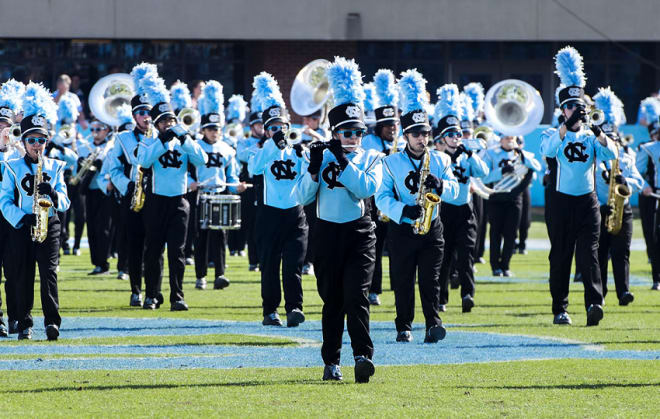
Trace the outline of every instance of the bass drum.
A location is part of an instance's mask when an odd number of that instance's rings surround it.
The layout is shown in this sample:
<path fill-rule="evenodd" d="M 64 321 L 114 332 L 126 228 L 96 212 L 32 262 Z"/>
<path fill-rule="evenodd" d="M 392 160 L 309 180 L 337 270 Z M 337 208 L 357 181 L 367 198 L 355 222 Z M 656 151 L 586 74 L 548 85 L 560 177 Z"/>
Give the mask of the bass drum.
<path fill-rule="evenodd" d="M 224 195 L 220 194 L 202 193 L 199 199 L 200 229 L 213 230 L 233 230 L 240 229 L 241 225 L 241 198 L 237 195 Z"/>

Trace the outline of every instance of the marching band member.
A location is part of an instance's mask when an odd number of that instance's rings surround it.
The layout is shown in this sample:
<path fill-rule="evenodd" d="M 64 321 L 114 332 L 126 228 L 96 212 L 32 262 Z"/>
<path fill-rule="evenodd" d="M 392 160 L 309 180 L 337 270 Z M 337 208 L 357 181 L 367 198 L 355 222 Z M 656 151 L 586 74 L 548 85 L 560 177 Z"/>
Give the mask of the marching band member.
<path fill-rule="evenodd" d="M 445 152 L 451 159 L 451 169 L 458 183 L 458 194 L 456 198 L 449 197 L 442 202 L 440 215 L 443 227 L 444 255 L 440 272 L 440 305 L 444 306 L 448 303 L 449 293 L 449 284 L 452 267 L 456 269 L 461 287 L 462 312 L 470 312 L 474 304 L 474 291 L 473 253 L 476 242 L 477 230 L 474 212 L 471 205 L 471 196 L 470 189 L 472 177 L 481 178 L 489 173 L 488 167 L 475 152 L 467 148 L 461 137 L 465 140 L 466 130 L 471 130 L 472 110 L 470 97 L 458 92 L 458 87 L 452 83 L 441 87 L 438 92 L 439 99 L 436 105 L 435 118 L 438 122 L 433 141 L 446 143 Z"/>
<path fill-rule="evenodd" d="M 205 83 L 203 94 L 198 102 L 198 108 L 201 115 L 201 126 L 203 137 L 198 143 L 208 157 L 206 165 L 200 166 L 197 171 L 200 182 L 205 184 L 200 189 L 218 192 L 228 190 L 232 193 L 241 193 L 246 189 L 244 183 L 239 183 L 238 174 L 238 164 L 235 158 L 235 152 L 228 144 L 221 140 L 222 131 L 224 120 L 224 104 L 223 86 L 214 79 Z M 215 272 L 214 289 L 222 289 L 229 286 L 229 280 L 224 276 L 225 270 L 225 230 L 216 230 L 200 229 L 195 244 L 195 268 L 197 280 L 196 288 L 205 290 L 209 254 L 214 263 Z M 210 241 L 214 241 L 216 246 L 210 246 Z"/>
<path fill-rule="evenodd" d="M 145 226 L 139 208 L 131 209 L 136 192 L 136 187 L 142 189 L 146 179 L 149 175 L 147 170 L 140 167 L 137 160 L 138 150 L 147 140 L 155 138 L 155 131 L 151 126 L 151 109 L 143 82 L 147 74 L 157 74 L 156 66 L 152 64 L 142 63 L 135 66 L 131 72 L 135 88 L 135 93 L 130 104 L 118 109 L 118 115 L 122 122 L 122 128 L 116 137 L 113 148 L 109 153 L 109 161 L 111 181 L 121 196 L 121 223 L 125 226 L 128 258 L 128 273 L 131 291 L 129 303 L 130 307 L 142 307 L 142 285 L 145 233 Z M 137 180 L 142 172 L 142 184 Z"/>
<path fill-rule="evenodd" d="M 248 170 L 252 176 L 263 175 L 263 203 L 258 209 L 256 224 L 258 235 L 259 260 L 261 273 L 261 289 L 264 321 L 262 325 L 282 326 L 277 310 L 281 300 L 280 275 L 280 264 L 282 264 L 282 279 L 288 327 L 295 327 L 304 322 L 302 281 L 301 274 L 307 246 L 308 229 L 303 209 L 296 196 L 294 185 L 300 175 L 303 161 L 292 147 L 288 147 L 285 137 L 289 124 L 285 105 L 278 84 L 270 74 L 263 72 L 255 77 L 253 87 L 263 110 L 262 119 L 265 129 L 265 142 L 249 159 Z"/>
<path fill-rule="evenodd" d="M 250 136 L 239 140 L 237 145 L 236 156 L 242 167 L 239 179 L 245 182 L 255 184 L 254 188 L 248 188 L 243 192 L 241 202 L 241 216 L 242 218 L 241 229 L 244 230 L 248 246 L 248 267 L 249 271 L 259 271 L 259 263 L 255 232 L 256 204 L 257 199 L 256 192 L 256 179 L 258 176 L 254 178 L 248 173 L 248 161 L 250 156 L 256 152 L 264 136 L 264 129 L 261 117 L 261 112 L 257 110 L 258 105 L 253 96 L 251 107 L 251 112 L 248 118 L 250 131 Z"/>
<path fill-rule="evenodd" d="M 187 190 L 187 177 L 188 161 L 197 167 L 206 163 L 207 156 L 198 143 L 191 138 L 187 130 L 177 124 L 177 119 L 170 103 L 170 96 L 162 79 L 153 73 L 147 73 L 142 82 L 151 107 L 150 115 L 157 132 L 157 136 L 143 139 L 138 147 L 137 164 L 146 169 L 151 168 L 151 177 L 143 211 L 143 219 L 145 226 L 145 239 L 144 270 L 146 293 L 143 309 L 156 309 L 165 301 L 161 293 L 161 259 L 166 243 L 168 256 L 171 311 L 188 310 L 183 291 L 183 278 L 185 270 L 184 249 L 189 213 L 189 205 L 184 196 Z"/>
<path fill-rule="evenodd" d="M 535 159 L 533 154 L 519 148 L 516 135 L 503 135 L 500 139 L 500 146 L 486 150 L 483 159 L 489 169 L 489 174 L 484 178 L 483 183 L 494 183 L 499 181 L 509 174 L 513 174 L 517 160 L 529 169 L 522 182 L 510 191 L 494 193 L 489 197 L 488 212 L 490 227 L 490 262 L 493 276 L 500 276 L 509 277 L 513 275 L 510 269 L 510 261 L 514 251 L 516 234 L 520 220 L 523 205 L 522 192 L 530 183 L 534 171 L 541 171 L 541 164 Z"/>
<path fill-rule="evenodd" d="M 660 104 L 656 98 L 646 98 L 642 103 L 645 118 L 648 122 L 648 130 L 651 141 L 641 145 L 636 156 L 636 167 L 644 179 L 643 189 L 639 197 L 639 207 L 643 230 L 647 248 L 647 253 L 652 267 L 652 290 L 660 290 L 660 244 L 658 243 L 656 217 L 659 200 L 649 195 L 660 192 L 660 171 L 657 167 L 660 163 L 660 118 Z"/>
<path fill-rule="evenodd" d="M 16 308 L 16 318 L 19 330 L 18 339 L 31 339 L 33 322 L 31 313 L 34 297 L 35 261 L 39 267 L 41 302 L 46 330 L 47 340 L 56 340 L 59 335 L 59 329 L 61 322 L 57 286 L 57 266 L 59 257 L 60 237 L 60 223 L 56 213 L 66 211 L 70 205 L 63 176 L 65 164 L 42 156 L 50 135 L 47 124 L 55 125 L 57 118 L 57 108 L 49 93 L 42 85 L 31 83 L 27 86 L 23 99 L 23 109 L 26 116 L 21 121 L 22 140 L 26 151 L 26 157 L 6 162 L 0 192 L 0 209 L 10 225 L 8 241 L 11 245 L 5 262 L 15 284 Z M 49 201 L 50 207 L 46 209 L 47 225 L 36 222 L 43 219 L 33 212 L 33 202 L 35 191 L 41 200 Z M 41 179 L 39 184 L 33 185 L 38 174 Z M 37 206 L 42 212 L 44 207 Z"/>
<path fill-rule="evenodd" d="M 21 102 L 24 91 L 24 85 L 11 78 L 0 87 L 0 182 L 2 182 L 5 162 L 22 157 L 15 146 L 10 134 L 10 128 L 14 125 L 17 113 L 21 112 Z M 2 297 L 0 291 L 0 337 L 6 337 L 10 334 L 18 333 L 18 325 L 16 312 L 15 283 L 12 279 L 11 273 L 7 272 L 5 260 L 9 253 L 8 238 L 12 228 L 0 211 L 0 237 L 4 238 L 0 242 L 0 283 L 3 275 L 3 266 L 5 270 L 5 297 L 8 319 L 8 329 L 3 320 L 2 303 Z"/>
<path fill-rule="evenodd" d="M 621 146 L 617 145 L 619 171 L 612 173 L 612 166 L 615 160 L 610 161 L 597 159 L 596 164 L 598 172 L 595 179 L 597 196 L 600 204 L 601 224 L 598 251 L 603 297 L 607 296 L 608 259 L 611 257 L 617 297 L 620 305 L 625 306 L 634 301 L 634 296 L 629 289 L 629 260 L 633 229 L 632 222 L 633 218 L 632 209 L 626 196 L 623 205 L 623 211 L 620 231 L 610 232 L 607 221 L 614 211 L 609 200 L 610 190 L 610 177 L 614 176 L 616 185 L 625 185 L 629 191 L 641 191 L 644 181 L 635 166 L 634 160 Z M 596 107 L 604 113 L 605 117 L 600 127 L 603 132 L 618 143 L 620 139 L 617 127 L 621 122 L 619 108 L 624 108 L 621 102 L 609 87 L 599 89 L 598 93 L 593 97 Z"/>
<path fill-rule="evenodd" d="M 390 70 L 379 69 L 374 76 L 373 84 L 378 106 L 374 111 L 376 122 L 374 133 L 367 136 L 363 139 L 362 147 L 366 150 L 374 150 L 385 155 L 404 150 L 406 141 L 398 136 L 399 131 L 398 92 L 394 75 Z M 373 218 L 376 224 L 376 264 L 369 294 L 370 305 L 380 305 L 379 296 L 382 292 L 382 259 L 387 237 L 388 223 L 378 211 L 374 201 L 373 206 Z"/>
<path fill-rule="evenodd" d="M 323 340 L 321 352 L 325 364 L 323 380 L 343 380 L 339 365 L 345 316 L 355 360 L 355 379 L 357 383 L 367 382 L 376 370 L 372 361 L 373 345 L 369 333 L 369 303 L 367 296 L 374 268 L 375 243 L 376 239 L 370 213 L 370 198 L 381 184 L 382 172 L 379 153 L 375 151 L 366 151 L 360 147 L 361 138 L 366 132 L 361 105 L 364 97 L 359 69 L 355 61 L 337 57 L 327 70 L 328 81 L 334 97 L 334 106 L 329 113 L 329 120 L 332 132 L 332 139 L 326 143 L 319 141 L 311 143 L 309 164 L 298 181 L 296 189 L 300 200 L 303 204 L 316 200 L 317 226 L 311 239 L 319 293 L 323 301 L 322 318 Z"/>
<path fill-rule="evenodd" d="M 225 137 L 232 137 L 233 149 L 234 156 L 239 143 L 244 137 L 243 123 L 247 116 L 247 104 L 242 95 L 234 94 L 229 98 L 226 113 Z M 241 221 L 241 229 L 229 230 L 227 236 L 227 245 L 231 255 L 238 256 L 245 256 L 245 246 L 247 242 L 246 228 Z M 241 206 L 245 196 L 245 192 L 248 188 L 241 188 Z M 240 173 L 240 163 L 236 160 L 237 165 Z"/>
<path fill-rule="evenodd" d="M 584 299 L 587 312 L 587 326 L 598 325 L 603 316 L 603 295 L 597 251 L 601 220 L 598 202 L 594 189 L 594 163 L 596 158 L 606 161 L 614 158 L 617 154 L 614 145 L 597 125 L 583 126 L 586 119 L 584 95 L 585 77 L 583 70 L 582 58 L 574 48 L 566 47 L 559 51 L 555 58 L 558 75 L 563 86 L 559 93 L 560 105 L 565 121 L 560 128 L 542 141 L 541 152 L 544 157 L 556 159 L 557 171 L 549 217 L 553 233 L 549 235 L 551 241 L 550 260 L 550 286 L 554 324 L 572 324 L 567 312 L 570 277 L 566 273 L 565 267 L 572 265 L 573 253 L 576 253 L 577 271 L 581 273 L 585 290 Z"/>
<path fill-rule="evenodd" d="M 443 257 L 444 243 L 442 235 L 443 227 L 440 217 L 440 210 L 437 206 L 421 205 L 419 195 L 424 191 L 438 195 L 436 199 L 457 199 L 459 190 L 458 184 L 452 172 L 449 156 L 428 150 L 427 145 L 432 130 L 425 110 L 427 102 L 426 81 L 415 69 L 402 73 L 398 84 L 401 91 L 402 111 L 401 123 L 407 144 L 404 150 L 385 158 L 383 164 L 383 182 L 376 195 L 376 206 L 392 221 L 388 227 L 388 248 L 390 252 L 390 274 L 395 297 L 397 342 L 410 342 L 412 338 L 411 330 L 414 317 L 415 287 L 415 277 L 417 272 L 422 307 L 426 324 L 425 342 L 434 343 L 444 338 L 446 333 L 439 315 L 440 286 L 439 277 Z M 429 231 L 422 235 L 416 226 L 424 216 L 432 219 Z M 427 173 L 424 180 L 420 178 Z"/>
<path fill-rule="evenodd" d="M 102 171 L 104 164 L 105 157 L 114 144 L 109 141 L 112 137 L 110 127 L 104 122 L 94 119 L 90 125 L 92 134 L 92 141 L 79 149 L 79 171 L 83 169 L 83 164 L 90 159 L 92 164 L 81 183 L 81 192 L 85 195 L 87 230 L 91 262 L 95 267 L 88 275 L 98 275 L 107 273 L 109 269 L 108 259 L 110 254 L 111 236 L 111 203 L 108 194 L 109 183 Z"/>

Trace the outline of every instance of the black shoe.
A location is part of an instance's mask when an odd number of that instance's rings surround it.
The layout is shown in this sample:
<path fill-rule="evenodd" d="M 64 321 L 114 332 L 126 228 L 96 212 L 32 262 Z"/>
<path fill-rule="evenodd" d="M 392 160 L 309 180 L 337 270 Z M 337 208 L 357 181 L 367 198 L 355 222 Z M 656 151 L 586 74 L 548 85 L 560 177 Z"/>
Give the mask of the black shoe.
<path fill-rule="evenodd" d="M 426 335 L 423 343 L 436 343 L 439 341 L 444 339 L 446 335 L 446 329 L 441 325 L 436 325 L 427 329 Z"/>
<path fill-rule="evenodd" d="M 588 307 L 587 313 L 587 326 L 598 326 L 599 322 L 603 317 L 603 310 L 601 305 L 597 304 L 593 304 Z"/>
<path fill-rule="evenodd" d="M 570 316 L 565 311 L 554 316 L 553 323 L 553 324 L 558 325 L 571 325 L 572 323 Z"/>
<path fill-rule="evenodd" d="M 372 305 L 378 306 L 381 305 L 381 302 L 379 298 L 378 294 L 374 293 L 369 293 L 368 296 L 369 304 Z"/>
<path fill-rule="evenodd" d="M 171 311 L 188 311 L 189 308 L 184 300 L 179 300 L 172 303 L 171 307 Z"/>
<path fill-rule="evenodd" d="M 252 272 L 257 272 L 259 271 L 259 267 L 258 264 L 250 264 L 249 267 L 249 271 Z"/>
<path fill-rule="evenodd" d="M 576 283 L 581 283 L 582 281 L 582 274 L 580 273 L 576 273 L 574 276 L 573 282 Z"/>
<path fill-rule="evenodd" d="M 147 297 L 147 299 L 146 297 L 144 303 L 142 306 L 143 309 L 154 310 L 159 306 L 156 299 Z"/>
<path fill-rule="evenodd" d="M 132 293 L 131 296 L 129 305 L 132 307 L 142 307 L 142 297 L 140 293 Z"/>
<path fill-rule="evenodd" d="M 518 254 L 523 255 L 527 255 L 528 253 L 526 249 L 524 248 L 518 248 Z"/>
<path fill-rule="evenodd" d="M 460 285 L 460 280 L 458 276 L 459 275 L 451 275 L 450 278 L 450 288 L 453 289 L 458 289 Z"/>
<path fill-rule="evenodd" d="M 263 321 L 262 320 L 262 325 L 267 326 L 282 326 L 282 322 L 277 312 L 272 312 L 272 313 L 265 315 Z"/>
<path fill-rule="evenodd" d="M 504 277 L 511 277 L 515 276 L 511 271 L 507 269 L 508 270 L 503 270 L 502 275 Z"/>
<path fill-rule="evenodd" d="M 439 306 L 439 311 L 442 312 L 446 312 L 446 305 L 443 304 Z"/>
<path fill-rule="evenodd" d="M 74 248 L 72 254 L 74 256 L 80 256 L 81 254 L 81 252 L 79 248 Z"/>
<path fill-rule="evenodd" d="M 660 282 L 654 282 L 651 288 L 651 290 L 657 291 L 660 290 Z"/>
<path fill-rule="evenodd" d="M 287 327 L 297 327 L 297 326 L 305 321 L 305 317 L 303 312 L 299 309 L 293 309 L 291 312 L 287 313 Z"/>
<path fill-rule="evenodd" d="M 9 320 L 8 323 L 8 333 L 11 334 L 15 334 L 19 333 L 18 326 L 18 321 L 14 320 Z"/>
<path fill-rule="evenodd" d="M 634 301 L 634 296 L 633 294 L 629 292 L 625 292 L 621 297 L 619 300 L 619 305 L 622 306 L 626 306 Z"/>
<path fill-rule="evenodd" d="M 48 341 L 55 341 L 57 340 L 60 333 L 59 332 L 59 328 L 57 325 L 53 324 L 49 324 L 46 328 L 46 333 Z"/>
<path fill-rule="evenodd" d="M 87 275 L 98 275 L 107 273 L 109 270 L 109 268 L 105 268 L 105 269 L 99 266 L 97 266 Z"/>
<path fill-rule="evenodd" d="M 32 329 L 30 328 L 26 328 L 18 333 L 18 340 L 28 340 L 32 339 Z"/>
<path fill-rule="evenodd" d="M 218 276 L 214 281 L 214 289 L 218 290 L 223 289 L 229 286 L 230 282 L 226 277 L 222 276 Z"/>
<path fill-rule="evenodd" d="M 501 277 L 503 275 L 503 271 L 500 269 L 496 269 L 492 271 L 492 276 L 497 277 Z"/>
<path fill-rule="evenodd" d="M 63 255 L 69 255 L 71 254 L 71 250 L 68 248 L 64 248 L 63 251 Z"/>
<path fill-rule="evenodd" d="M 465 313 L 469 313 L 474 306 L 475 304 L 473 298 L 469 295 L 465 295 L 462 299 L 462 312 Z"/>
<path fill-rule="evenodd" d="M 396 342 L 405 342 L 403 343 L 411 342 L 413 339 L 411 332 L 406 330 L 407 331 L 400 331 L 397 333 Z"/>
<path fill-rule="evenodd" d="M 343 380 L 343 376 L 340 369 L 339 365 L 333 365 L 328 365 L 324 366 L 323 381 L 341 381 Z"/>
<path fill-rule="evenodd" d="M 371 360 L 364 356 L 355 356 L 355 365 L 354 369 L 355 373 L 355 383 L 368 383 L 371 376 L 373 376 L 375 372 L 375 366 Z"/>
<path fill-rule="evenodd" d="M 9 335 L 8 331 L 4 323 L 0 323 L 0 337 L 8 337 Z"/>

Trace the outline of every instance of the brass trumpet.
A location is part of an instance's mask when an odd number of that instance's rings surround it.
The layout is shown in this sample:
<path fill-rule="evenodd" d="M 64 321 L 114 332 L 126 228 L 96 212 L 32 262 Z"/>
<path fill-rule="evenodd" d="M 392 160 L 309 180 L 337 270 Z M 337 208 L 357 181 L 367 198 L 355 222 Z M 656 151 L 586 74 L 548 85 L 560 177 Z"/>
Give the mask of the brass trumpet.
<path fill-rule="evenodd" d="M 184 108 L 178 113 L 177 118 L 184 127 L 188 132 L 196 132 L 201 120 L 200 113 L 196 109 L 192 108 Z"/>

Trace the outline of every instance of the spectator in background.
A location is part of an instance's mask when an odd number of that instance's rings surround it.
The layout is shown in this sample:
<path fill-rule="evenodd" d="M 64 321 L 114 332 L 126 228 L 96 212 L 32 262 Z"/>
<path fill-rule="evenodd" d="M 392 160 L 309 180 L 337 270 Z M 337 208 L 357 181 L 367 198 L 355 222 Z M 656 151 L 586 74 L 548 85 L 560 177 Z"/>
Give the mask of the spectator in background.
<path fill-rule="evenodd" d="M 203 87 L 204 87 L 204 82 L 201 80 L 194 80 L 190 85 L 190 89 L 192 93 L 192 107 L 195 109 L 199 108 L 198 107 L 198 100 L 201 95 Z"/>
<path fill-rule="evenodd" d="M 61 74 L 57 79 L 56 86 L 56 90 L 53 94 L 54 101 L 59 104 L 61 98 L 66 95 L 70 95 L 74 96 L 78 104 L 78 108 L 79 112 L 78 122 L 85 131 L 88 127 L 88 123 L 85 116 L 80 99 L 77 94 L 71 91 L 71 87 L 72 81 L 70 77 L 66 74 Z"/>

